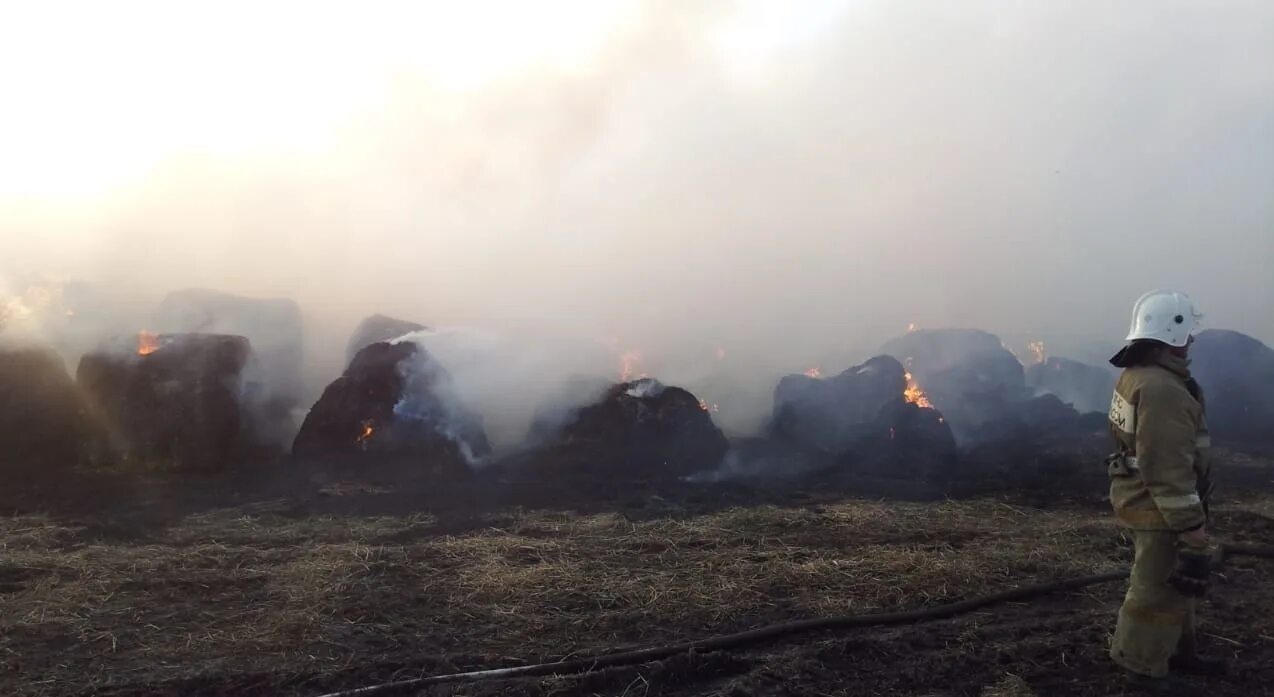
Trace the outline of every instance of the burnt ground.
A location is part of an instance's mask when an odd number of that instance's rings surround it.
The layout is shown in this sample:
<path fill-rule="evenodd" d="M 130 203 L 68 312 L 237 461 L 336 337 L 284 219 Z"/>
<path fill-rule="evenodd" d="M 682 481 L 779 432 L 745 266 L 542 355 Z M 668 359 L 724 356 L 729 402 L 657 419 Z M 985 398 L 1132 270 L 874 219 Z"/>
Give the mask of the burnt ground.
<path fill-rule="evenodd" d="M 81 476 L 3 488 L 0 501 L 0 695 L 310 695 L 420 675 L 538 662 L 680 641 L 809 617 L 920 608 L 1022 585 L 1127 566 L 1132 550 L 1106 512 L 1099 479 L 1072 480 L 1068 487 L 934 499 L 936 490 L 892 481 L 806 486 L 687 485 L 495 486 L 489 481 L 443 488 L 396 473 L 302 472 L 280 466 L 264 474 L 169 478 Z M 737 651 L 694 655 L 574 676 L 491 682 L 435 688 L 429 695 L 1118 695 L 1123 690 L 1103 651 L 1123 589 L 1119 582 L 924 624 L 802 635 Z M 1236 558 L 1219 577 L 1202 615 L 1205 647 L 1236 662 L 1236 674 L 1207 685 L 1213 695 L 1260 695 L 1274 692 L 1274 561 Z M 1223 461 L 1216 530 L 1223 539 L 1267 544 L 1274 540 L 1274 470 L 1266 459 L 1228 454 Z"/>

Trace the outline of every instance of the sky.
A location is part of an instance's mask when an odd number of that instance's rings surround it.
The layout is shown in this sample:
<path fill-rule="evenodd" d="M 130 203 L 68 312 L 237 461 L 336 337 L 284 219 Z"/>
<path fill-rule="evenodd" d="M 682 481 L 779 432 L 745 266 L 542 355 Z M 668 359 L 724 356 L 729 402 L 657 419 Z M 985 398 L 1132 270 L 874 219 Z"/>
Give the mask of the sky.
<path fill-rule="evenodd" d="M 346 336 L 360 317 L 379 311 L 436 326 L 473 326 L 544 338 L 579 337 L 642 356 L 647 369 L 671 381 L 704 381 L 714 370 L 754 380 L 748 399 L 762 401 L 778 374 L 857 363 L 906 327 L 982 327 L 1015 342 L 1038 337 L 1062 354 L 1119 344 L 1133 300 L 1152 287 L 1180 288 L 1195 297 L 1208 326 L 1238 329 L 1274 344 L 1274 5 L 1260 0 L 1197 2 L 814 0 L 786 3 L 751 0 L 577 0 L 434 2 L 75 2 L 7 3 L 0 18 L 0 293 L 19 294 L 32 279 L 79 279 L 147 305 L 173 289 L 196 286 L 300 302 L 311 339 L 307 362 L 320 384 L 339 367 Z"/>

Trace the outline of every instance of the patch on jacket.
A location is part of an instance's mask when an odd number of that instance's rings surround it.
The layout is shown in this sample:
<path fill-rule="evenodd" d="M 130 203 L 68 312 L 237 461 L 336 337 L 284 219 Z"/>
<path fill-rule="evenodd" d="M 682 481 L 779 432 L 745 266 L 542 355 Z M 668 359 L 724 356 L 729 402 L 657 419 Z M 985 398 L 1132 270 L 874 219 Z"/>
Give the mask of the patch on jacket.
<path fill-rule="evenodd" d="M 1136 415 L 1134 406 L 1125 399 L 1116 391 L 1113 396 L 1109 414 L 1109 421 L 1122 432 L 1134 435 L 1136 426 Z"/>

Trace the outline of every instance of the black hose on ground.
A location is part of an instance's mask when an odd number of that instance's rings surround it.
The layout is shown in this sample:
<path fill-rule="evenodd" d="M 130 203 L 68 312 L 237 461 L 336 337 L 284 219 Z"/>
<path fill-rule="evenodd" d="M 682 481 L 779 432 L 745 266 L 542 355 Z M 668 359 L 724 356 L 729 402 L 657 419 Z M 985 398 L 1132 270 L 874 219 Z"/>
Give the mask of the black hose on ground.
<path fill-rule="evenodd" d="M 581 673 L 603 668 L 644 663 L 686 653 L 733 649 L 796 634 L 814 631 L 896 625 L 943 619 L 1002 603 L 1027 600 L 1054 592 L 1068 591 L 1126 578 L 1129 572 L 1120 570 L 1032 585 L 936 606 L 910 611 L 807 619 L 767 626 L 751 630 L 699 640 L 548 663 L 421 677 L 325 694 L 319 697 L 364 697 L 395 690 L 453 683 Z M 1222 559 L 1229 556 L 1251 556 L 1274 559 L 1274 547 L 1226 544 L 1220 548 L 1218 556 Z"/>

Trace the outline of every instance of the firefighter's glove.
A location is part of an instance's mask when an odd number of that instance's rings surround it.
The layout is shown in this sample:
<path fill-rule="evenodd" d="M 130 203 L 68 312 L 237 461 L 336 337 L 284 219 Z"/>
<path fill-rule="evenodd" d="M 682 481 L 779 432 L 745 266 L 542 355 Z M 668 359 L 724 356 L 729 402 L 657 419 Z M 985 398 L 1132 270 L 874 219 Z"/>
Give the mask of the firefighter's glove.
<path fill-rule="evenodd" d="M 1178 551 L 1176 567 L 1168 579 L 1168 584 L 1183 594 L 1189 597 L 1204 597 L 1208 588 L 1210 572 L 1210 554 L 1207 548 L 1182 545 Z"/>

